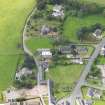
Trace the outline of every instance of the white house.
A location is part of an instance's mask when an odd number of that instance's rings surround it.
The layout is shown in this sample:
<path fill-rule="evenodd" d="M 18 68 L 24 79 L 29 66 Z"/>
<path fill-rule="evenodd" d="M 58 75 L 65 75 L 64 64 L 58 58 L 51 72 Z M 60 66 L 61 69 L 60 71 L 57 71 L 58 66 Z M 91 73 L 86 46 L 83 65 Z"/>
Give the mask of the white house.
<path fill-rule="evenodd" d="M 45 49 L 44 48 L 36 50 L 39 52 L 40 56 L 42 56 L 44 58 L 52 58 L 52 53 L 49 48 L 48 50 L 47 48 Z"/>
<path fill-rule="evenodd" d="M 93 34 L 93 36 L 94 36 L 99 39 L 103 38 L 102 37 L 102 30 L 100 29 L 96 29 Z"/>
<path fill-rule="evenodd" d="M 57 17 L 64 17 L 64 11 L 62 6 L 60 5 L 56 5 L 53 7 L 53 11 L 52 16 Z"/>
<path fill-rule="evenodd" d="M 105 56 L 105 46 L 103 46 L 100 51 L 100 55 L 101 55 Z"/>
<path fill-rule="evenodd" d="M 41 29 L 41 35 L 46 35 L 50 32 L 50 28 L 48 26 L 44 25 L 43 25 Z"/>
<path fill-rule="evenodd" d="M 17 72 L 16 73 L 15 79 L 20 80 L 21 80 L 22 75 L 23 76 L 26 76 L 32 74 L 32 70 L 30 70 L 27 68 L 23 68 Z"/>

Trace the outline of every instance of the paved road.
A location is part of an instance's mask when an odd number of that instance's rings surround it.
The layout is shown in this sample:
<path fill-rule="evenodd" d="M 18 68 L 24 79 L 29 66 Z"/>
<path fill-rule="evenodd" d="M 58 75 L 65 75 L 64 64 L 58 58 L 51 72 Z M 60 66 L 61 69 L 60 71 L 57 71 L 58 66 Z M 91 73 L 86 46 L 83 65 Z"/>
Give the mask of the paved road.
<path fill-rule="evenodd" d="M 93 63 L 98 56 L 100 52 L 101 46 L 102 48 L 105 44 L 105 38 L 103 38 L 101 42 L 97 45 L 95 50 L 91 57 L 89 59 L 87 65 L 86 65 L 82 74 L 80 77 L 80 79 L 79 79 L 77 84 L 74 89 L 70 97 L 65 98 L 59 101 L 58 104 L 59 105 L 60 102 L 61 104 L 61 102 L 66 100 L 67 101 L 71 103 L 70 105 L 75 105 L 76 96 L 77 97 L 81 97 L 82 99 L 81 86 L 84 85 L 85 81 L 86 78 L 91 69 Z"/>

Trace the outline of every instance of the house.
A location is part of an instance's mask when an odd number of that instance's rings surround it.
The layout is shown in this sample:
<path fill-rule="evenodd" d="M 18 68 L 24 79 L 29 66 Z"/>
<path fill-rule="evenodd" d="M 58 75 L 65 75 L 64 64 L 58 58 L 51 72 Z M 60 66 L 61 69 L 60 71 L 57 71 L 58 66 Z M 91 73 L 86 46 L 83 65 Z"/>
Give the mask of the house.
<path fill-rule="evenodd" d="M 89 88 L 87 94 L 87 96 L 97 98 L 95 99 L 100 99 L 102 95 L 102 92 L 99 90 L 91 88 Z"/>
<path fill-rule="evenodd" d="M 21 80 L 22 75 L 23 76 L 27 76 L 32 74 L 32 70 L 28 70 L 30 69 L 23 67 L 25 68 L 23 68 L 20 70 L 16 72 L 15 79 L 17 80 Z"/>
<path fill-rule="evenodd" d="M 60 5 L 56 5 L 53 7 L 53 11 L 52 16 L 57 17 L 64 17 L 64 11 L 62 6 Z"/>
<path fill-rule="evenodd" d="M 48 26 L 44 25 L 43 25 L 41 29 L 41 35 L 46 35 L 50 32 L 50 28 Z"/>
<path fill-rule="evenodd" d="M 48 27 L 47 25 L 43 25 L 41 29 L 41 35 L 56 36 L 58 35 L 57 28 L 55 27 Z"/>
<path fill-rule="evenodd" d="M 97 65 L 97 67 L 101 70 L 102 80 L 103 85 L 105 86 L 105 65 Z"/>
<path fill-rule="evenodd" d="M 49 65 L 48 61 L 42 61 L 41 64 L 42 69 L 45 69 L 43 70 L 48 71 Z"/>
<path fill-rule="evenodd" d="M 100 55 L 101 55 L 105 56 L 105 45 L 101 48 Z"/>
<path fill-rule="evenodd" d="M 52 53 L 49 48 L 48 50 L 47 48 L 45 49 L 44 48 L 36 50 L 38 51 L 40 56 L 44 58 L 52 58 Z"/>
<path fill-rule="evenodd" d="M 59 48 L 59 52 L 62 54 L 71 54 L 71 45 L 69 46 L 64 46 Z"/>
<path fill-rule="evenodd" d="M 95 37 L 100 39 L 101 37 L 102 39 L 102 30 L 100 29 L 96 29 L 93 34 L 94 37 L 95 35 Z"/>

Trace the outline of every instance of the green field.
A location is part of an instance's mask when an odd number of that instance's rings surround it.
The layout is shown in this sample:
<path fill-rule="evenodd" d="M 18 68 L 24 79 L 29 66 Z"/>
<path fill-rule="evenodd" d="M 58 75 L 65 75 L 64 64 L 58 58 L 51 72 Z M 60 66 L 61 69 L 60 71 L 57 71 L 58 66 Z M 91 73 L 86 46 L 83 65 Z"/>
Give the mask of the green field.
<path fill-rule="evenodd" d="M 47 77 L 57 83 L 61 84 L 65 83 L 63 84 L 69 84 L 70 85 L 74 83 L 79 77 L 83 68 L 83 65 L 73 65 L 65 66 L 59 65 L 61 66 L 58 66 L 52 69 L 51 68 L 47 74 Z"/>
<path fill-rule="evenodd" d="M 85 1 L 92 2 L 103 5 L 105 5 L 105 0 L 82 0 L 80 1 Z"/>
<path fill-rule="evenodd" d="M 95 101 L 93 105 L 105 105 L 105 101 Z"/>
<path fill-rule="evenodd" d="M 105 18 L 101 16 L 93 15 L 92 16 L 88 16 L 83 18 L 69 17 L 67 19 L 64 24 L 64 30 L 63 35 L 67 37 L 70 41 L 76 42 L 80 42 L 79 41 L 76 34 L 77 33 L 77 29 L 78 31 L 81 27 L 95 25 L 93 24 L 99 23 L 104 25 L 105 23 Z"/>
<path fill-rule="evenodd" d="M 105 65 L 105 57 L 103 56 L 98 56 L 97 60 L 96 58 L 97 62 L 95 62 L 99 65 Z"/>
<path fill-rule="evenodd" d="M 30 39 L 26 41 L 26 43 L 29 49 L 33 52 L 37 51 L 36 50 L 36 49 L 41 48 L 52 48 L 51 40 L 46 37 L 41 38 L 39 37 L 33 37 L 35 38 L 30 38 Z"/>
<path fill-rule="evenodd" d="M 33 7 L 35 4 L 35 0 L 4 0 L 0 0 L 0 56 L 1 54 L 0 59 L 0 91 L 5 89 L 11 85 L 12 83 L 12 79 L 13 79 L 16 68 L 17 62 L 19 55 L 13 56 L 12 55 L 20 53 L 21 50 L 16 46 L 21 43 L 22 39 L 22 29 L 23 29 L 26 18 L 31 11 Z"/>
<path fill-rule="evenodd" d="M 55 85 L 54 89 L 55 89 L 59 90 L 58 94 L 56 91 L 54 94 L 57 98 L 58 99 L 66 95 L 68 95 L 68 92 L 64 92 L 62 91 L 62 87 L 65 87 L 66 86 L 70 88 L 74 88 L 73 87 L 77 81 L 78 79 L 79 78 L 84 66 L 82 65 L 72 65 L 66 66 L 61 65 L 57 66 L 54 68 L 48 70 L 50 71 L 46 72 L 46 79 L 50 79 L 53 80 L 53 81 Z M 69 93 L 70 95 L 70 92 Z"/>
<path fill-rule="evenodd" d="M 16 55 L 12 56 L 7 56 L 9 55 L 5 56 L 0 56 L 0 63 L 1 61 L 0 65 L 0 69 L 1 67 L 0 72 L 0 92 L 4 89 L 11 85 L 12 83 L 12 79 L 13 81 L 14 77 L 15 72 L 14 72 L 16 69 L 19 56 L 20 55 L 14 56 Z"/>

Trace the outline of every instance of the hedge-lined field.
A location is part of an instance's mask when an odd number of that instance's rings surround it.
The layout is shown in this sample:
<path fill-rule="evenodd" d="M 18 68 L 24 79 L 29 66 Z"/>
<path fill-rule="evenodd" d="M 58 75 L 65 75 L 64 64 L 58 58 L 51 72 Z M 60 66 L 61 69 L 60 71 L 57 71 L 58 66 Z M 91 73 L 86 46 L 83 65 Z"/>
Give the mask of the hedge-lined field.
<path fill-rule="evenodd" d="M 0 59 L 0 92 L 8 87 L 9 87 L 10 84 L 12 84 L 12 79 L 13 79 L 16 68 L 17 62 L 19 55 L 13 56 L 11 55 L 13 54 L 20 53 L 20 49 L 17 47 L 18 45 L 22 40 L 22 30 L 24 26 L 25 21 L 28 15 L 31 11 L 33 7 L 35 4 L 35 0 L 0 0 L 0 56 L 1 54 Z"/>

